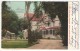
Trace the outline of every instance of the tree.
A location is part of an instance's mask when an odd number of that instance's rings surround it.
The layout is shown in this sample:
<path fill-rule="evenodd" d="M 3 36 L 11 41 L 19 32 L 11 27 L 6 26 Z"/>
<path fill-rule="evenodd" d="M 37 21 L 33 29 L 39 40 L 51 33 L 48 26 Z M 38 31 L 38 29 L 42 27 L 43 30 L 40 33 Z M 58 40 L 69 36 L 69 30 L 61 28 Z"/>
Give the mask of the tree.
<path fill-rule="evenodd" d="M 42 15 L 41 4 L 42 3 L 33 2 L 26 2 L 26 8 L 27 6 L 26 10 L 26 14 L 28 14 L 26 15 L 28 23 L 28 44 L 32 44 L 34 39 L 35 40 L 37 40 L 31 37 L 32 36 L 31 29 L 31 21 L 34 17 L 38 17 L 37 18 L 41 16 Z M 34 3 L 35 7 L 34 15 L 29 19 L 29 14 L 28 16 L 30 5 L 32 3 Z M 38 4 L 39 4 L 39 5 L 38 6 Z"/>
<path fill-rule="evenodd" d="M 47 12 L 45 13 L 49 13 L 49 14 L 51 18 L 51 19 L 56 17 L 56 15 L 58 15 L 61 22 L 61 32 L 62 30 L 61 35 L 63 40 L 63 44 L 66 45 L 68 45 L 68 2 L 42 2 L 44 10 Z M 47 6 L 48 6 L 48 7 L 47 8 Z"/>
<path fill-rule="evenodd" d="M 7 6 L 5 1 L 3 1 L 2 4 L 2 29 L 8 29 L 8 27 L 10 20 L 10 15 L 9 17 L 10 13 L 10 8 Z"/>
<path fill-rule="evenodd" d="M 28 14 L 29 12 L 29 10 L 31 2 L 27 2 L 25 3 L 27 8 L 25 9 L 27 9 L 26 12 L 27 16 L 26 17 L 28 18 L 26 18 L 28 22 L 28 43 L 29 45 L 33 43 L 32 42 L 30 35 L 31 37 L 31 25 Z"/>
<path fill-rule="evenodd" d="M 27 20 L 22 18 L 18 19 L 18 21 L 19 31 L 21 31 L 25 29 L 27 29 L 28 25 L 27 27 L 28 23 Z"/>
<path fill-rule="evenodd" d="M 23 32 L 19 31 L 19 36 L 22 40 L 23 36 Z"/>
<path fill-rule="evenodd" d="M 10 19 L 9 14 L 10 14 L 10 10 L 8 9 L 11 9 L 7 6 L 5 1 L 3 1 L 2 4 L 2 37 L 4 37 L 6 33 L 6 29 L 8 29 L 9 25 L 8 27 Z"/>
<path fill-rule="evenodd" d="M 19 28 L 17 22 L 18 24 L 18 18 L 17 14 L 13 11 L 7 6 L 5 1 L 3 1 L 2 4 L 2 32 L 4 32 L 6 30 L 8 30 L 15 33 L 17 36 Z M 1 35 L 6 34 L 6 32 L 5 33 L 1 33 L 3 34 Z M 5 36 L 6 35 L 4 35 L 4 36 Z"/>

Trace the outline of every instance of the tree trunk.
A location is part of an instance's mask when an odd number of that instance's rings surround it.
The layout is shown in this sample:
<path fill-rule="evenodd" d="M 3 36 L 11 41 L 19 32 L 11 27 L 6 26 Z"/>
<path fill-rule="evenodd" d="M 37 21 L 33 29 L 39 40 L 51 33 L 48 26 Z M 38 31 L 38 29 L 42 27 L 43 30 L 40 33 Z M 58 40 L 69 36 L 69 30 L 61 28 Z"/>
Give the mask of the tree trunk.
<path fill-rule="evenodd" d="M 28 24 L 29 22 L 28 27 L 28 43 L 29 45 L 32 44 L 31 33 L 31 24 L 29 20 Z"/>
<path fill-rule="evenodd" d="M 28 15 L 26 15 L 28 23 L 28 44 L 30 45 L 32 43 L 31 40 L 31 25 L 28 14 L 29 13 L 30 3 L 31 2 L 26 2 L 26 6 L 25 9 L 27 6 L 26 14 Z"/>

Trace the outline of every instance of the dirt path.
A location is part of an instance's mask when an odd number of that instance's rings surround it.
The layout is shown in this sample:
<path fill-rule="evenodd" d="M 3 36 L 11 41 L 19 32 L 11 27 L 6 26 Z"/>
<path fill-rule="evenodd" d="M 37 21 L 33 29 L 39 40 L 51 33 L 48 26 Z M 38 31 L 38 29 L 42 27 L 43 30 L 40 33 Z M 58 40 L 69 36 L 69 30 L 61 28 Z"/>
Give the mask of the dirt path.
<path fill-rule="evenodd" d="M 39 44 L 34 45 L 28 48 L 29 49 L 67 49 L 67 48 L 63 46 L 62 41 L 63 40 L 53 40 L 41 39 Z"/>

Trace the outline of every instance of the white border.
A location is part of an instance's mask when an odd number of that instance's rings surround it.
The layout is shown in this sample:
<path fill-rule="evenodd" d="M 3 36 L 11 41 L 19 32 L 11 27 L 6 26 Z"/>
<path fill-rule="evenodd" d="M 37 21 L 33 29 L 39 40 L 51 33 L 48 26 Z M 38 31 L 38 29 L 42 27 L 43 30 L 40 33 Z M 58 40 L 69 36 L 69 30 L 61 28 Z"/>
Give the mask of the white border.
<path fill-rule="evenodd" d="M 1 18 L 1 3 L 2 3 L 2 1 L 59 1 L 60 2 L 60 1 L 79 1 L 79 0 L 0 0 L 0 51 L 26 51 L 29 50 L 29 51 L 53 51 L 53 50 L 56 51 L 55 49 L 52 49 L 52 50 L 51 49 L 46 49 L 45 50 L 43 49 L 43 50 L 40 49 L 3 49 L 1 48 L 1 23 L 3 22 L 1 21 L 2 18 Z M 62 50 L 57 50 L 57 51 L 62 51 L 63 50 L 63 51 L 67 51 L 62 49 Z M 80 27 L 79 27 L 79 31 L 80 31 Z M 77 51 L 76 49 L 75 51 Z M 79 22 L 80 25 L 80 22 Z M 74 49 L 72 50 L 73 51 Z M 79 8 L 80 9 L 80 7 Z M 79 36 L 80 37 L 80 35 Z M 80 4 L 80 3 L 79 3 Z M 80 6 L 80 5 L 79 5 Z M 79 10 L 80 11 L 80 10 Z M 80 12 L 79 12 L 80 13 Z M 80 16 L 80 15 L 79 15 Z M 79 18 L 80 19 L 80 18 Z M 80 33 L 80 32 L 79 32 Z M 79 40 L 80 40 L 80 39 Z M 80 45 L 79 45 L 80 46 Z M 71 50 L 70 51 L 71 51 Z"/>

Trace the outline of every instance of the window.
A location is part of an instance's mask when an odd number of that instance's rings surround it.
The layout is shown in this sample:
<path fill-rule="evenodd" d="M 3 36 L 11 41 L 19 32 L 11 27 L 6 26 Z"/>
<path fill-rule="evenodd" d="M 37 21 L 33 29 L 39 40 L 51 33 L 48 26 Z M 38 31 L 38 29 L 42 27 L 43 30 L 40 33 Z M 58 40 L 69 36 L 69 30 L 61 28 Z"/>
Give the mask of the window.
<path fill-rule="evenodd" d="M 54 30 L 52 30 L 53 32 L 53 36 L 54 34 Z"/>
<path fill-rule="evenodd" d="M 50 30 L 50 34 L 52 34 L 52 30 Z"/>
<path fill-rule="evenodd" d="M 46 34 L 48 34 L 48 30 L 46 30 Z"/>

